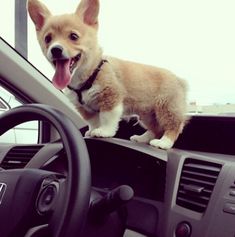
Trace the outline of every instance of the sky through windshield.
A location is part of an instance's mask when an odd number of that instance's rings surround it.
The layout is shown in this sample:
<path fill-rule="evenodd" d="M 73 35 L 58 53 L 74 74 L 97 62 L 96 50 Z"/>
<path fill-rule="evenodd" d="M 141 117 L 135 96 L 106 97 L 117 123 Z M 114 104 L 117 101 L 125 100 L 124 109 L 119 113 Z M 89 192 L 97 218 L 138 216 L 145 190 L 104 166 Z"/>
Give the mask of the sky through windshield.
<path fill-rule="evenodd" d="M 172 71 L 179 76 L 187 80 L 189 85 L 189 91 L 188 102 L 196 101 L 198 104 L 231 103 L 235 103 L 235 29 L 235 0 L 175 0 L 111 0 L 101 0 L 100 25 L 99 40 L 105 54 L 143 63 L 166 68 Z M 43 57 L 38 45 L 33 25 L 29 18 L 29 44 L 28 48 L 29 54 L 29 60 L 41 71 L 51 79 L 53 70 L 47 61 Z M 0 35 L 12 45 L 14 44 L 14 0 L 5 1 L 1 11 Z M 49 8 L 55 14 L 65 13 L 74 11 L 79 2 L 78 0 L 42 0 Z"/>

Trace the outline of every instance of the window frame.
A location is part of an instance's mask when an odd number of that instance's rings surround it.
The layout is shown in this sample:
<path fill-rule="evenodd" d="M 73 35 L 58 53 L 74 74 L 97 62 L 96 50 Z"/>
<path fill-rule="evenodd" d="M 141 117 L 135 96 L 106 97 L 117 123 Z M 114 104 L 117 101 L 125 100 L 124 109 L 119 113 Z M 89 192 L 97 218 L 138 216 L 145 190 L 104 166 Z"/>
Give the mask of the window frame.
<path fill-rule="evenodd" d="M 0 109 L 1 112 L 4 112 L 10 109 L 11 108 L 9 104 L 1 97 L 3 96 L 0 96 Z M 1 106 L 2 104 L 4 107 Z"/>

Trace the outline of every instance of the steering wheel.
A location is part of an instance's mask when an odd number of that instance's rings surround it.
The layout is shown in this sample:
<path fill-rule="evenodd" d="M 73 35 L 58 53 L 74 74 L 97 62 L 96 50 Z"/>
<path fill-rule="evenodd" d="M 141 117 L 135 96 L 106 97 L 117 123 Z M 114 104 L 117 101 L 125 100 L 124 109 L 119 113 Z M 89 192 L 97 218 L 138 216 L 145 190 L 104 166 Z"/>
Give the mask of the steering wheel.
<path fill-rule="evenodd" d="M 66 176 L 53 172 L 38 169 L 38 167 L 28 169 L 0 170 L 0 223 L 1 237 L 25 236 L 25 234 L 30 227 L 42 224 L 46 217 L 51 237 L 80 237 L 83 229 L 88 212 L 91 188 L 91 179 L 89 158 L 85 142 L 78 129 L 68 117 L 58 110 L 47 105 L 37 104 L 28 104 L 12 109 L 4 113 L 0 118 L 0 135 L 17 125 L 26 122 L 34 120 L 43 120 L 47 121 L 55 127 L 60 135 L 68 161 L 68 172 Z"/>

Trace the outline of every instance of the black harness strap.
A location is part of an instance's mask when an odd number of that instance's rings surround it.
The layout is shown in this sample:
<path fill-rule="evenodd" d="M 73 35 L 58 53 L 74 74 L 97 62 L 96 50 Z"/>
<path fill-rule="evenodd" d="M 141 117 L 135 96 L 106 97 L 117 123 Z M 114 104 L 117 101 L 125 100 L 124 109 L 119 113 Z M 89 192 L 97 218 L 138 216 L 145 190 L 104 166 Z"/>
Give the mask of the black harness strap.
<path fill-rule="evenodd" d="M 82 92 L 91 88 L 94 82 L 97 77 L 98 74 L 101 69 L 101 68 L 105 62 L 109 62 L 106 60 L 101 60 L 101 61 L 97 67 L 93 72 L 91 76 L 84 82 L 78 87 L 80 88 L 74 88 L 68 85 L 67 88 L 73 91 L 77 94 L 78 100 L 81 103 L 79 104 L 84 104 L 84 102 L 82 100 Z"/>

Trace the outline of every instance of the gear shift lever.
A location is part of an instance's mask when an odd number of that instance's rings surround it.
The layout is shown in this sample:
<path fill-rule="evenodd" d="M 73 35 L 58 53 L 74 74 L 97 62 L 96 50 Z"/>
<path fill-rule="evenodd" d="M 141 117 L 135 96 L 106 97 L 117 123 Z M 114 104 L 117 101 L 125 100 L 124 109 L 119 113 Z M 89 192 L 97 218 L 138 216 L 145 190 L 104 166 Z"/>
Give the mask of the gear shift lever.
<path fill-rule="evenodd" d="M 126 185 L 122 185 L 114 189 L 109 192 L 104 196 L 98 199 L 96 199 L 92 202 L 91 207 L 91 211 L 94 216 L 99 219 L 106 216 L 115 211 L 120 207 L 132 199 L 134 195 L 134 191 L 133 190 L 130 186 Z"/>

